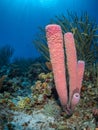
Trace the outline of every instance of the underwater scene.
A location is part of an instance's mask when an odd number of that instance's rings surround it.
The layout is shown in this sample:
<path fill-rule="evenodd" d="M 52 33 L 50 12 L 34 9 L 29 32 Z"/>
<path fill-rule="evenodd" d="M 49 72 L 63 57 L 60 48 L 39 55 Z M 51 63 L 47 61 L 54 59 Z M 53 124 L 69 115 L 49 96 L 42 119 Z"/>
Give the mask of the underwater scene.
<path fill-rule="evenodd" d="M 0 130 L 98 130 L 98 13 L 98 0 L 0 0 Z"/>

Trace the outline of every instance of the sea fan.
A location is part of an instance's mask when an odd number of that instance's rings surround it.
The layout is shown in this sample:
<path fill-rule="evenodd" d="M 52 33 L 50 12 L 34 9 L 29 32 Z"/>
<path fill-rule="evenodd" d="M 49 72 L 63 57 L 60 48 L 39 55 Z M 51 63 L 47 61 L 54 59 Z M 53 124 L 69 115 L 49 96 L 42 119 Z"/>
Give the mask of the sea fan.
<path fill-rule="evenodd" d="M 63 34 L 64 33 L 68 32 L 72 32 L 74 34 L 76 46 L 77 52 L 78 60 L 80 59 L 85 61 L 86 65 L 86 67 L 93 65 L 91 64 L 96 64 L 96 63 L 98 60 L 98 26 L 95 22 L 94 20 L 90 19 L 87 13 L 84 13 L 79 16 L 75 13 L 67 12 L 68 16 L 65 16 L 64 14 L 57 16 L 55 16 L 55 18 L 51 20 L 50 24 L 55 24 L 53 23 L 60 25 L 62 29 Z M 50 61 L 49 54 L 49 52 L 45 35 L 45 30 L 42 26 L 41 28 L 40 26 L 39 31 L 40 29 L 39 33 L 36 38 L 35 38 L 33 42 L 36 47 L 40 53 L 48 60 L 46 61 Z"/>

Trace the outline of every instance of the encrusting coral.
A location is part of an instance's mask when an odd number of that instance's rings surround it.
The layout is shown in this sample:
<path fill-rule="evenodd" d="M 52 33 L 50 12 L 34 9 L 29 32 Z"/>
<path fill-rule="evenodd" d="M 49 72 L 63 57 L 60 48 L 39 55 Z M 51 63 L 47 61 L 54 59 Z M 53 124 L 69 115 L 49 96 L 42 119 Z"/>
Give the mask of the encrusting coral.
<path fill-rule="evenodd" d="M 80 91 L 83 77 L 84 69 L 85 64 L 84 61 L 78 61 L 77 63 L 77 58 L 76 53 L 75 44 L 73 36 L 73 34 L 68 32 L 64 34 L 64 41 L 66 50 L 67 64 L 68 71 L 69 77 L 69 89 L 67 85 L 66 74 L 66 68 L 65 63 L 64 50 L 63 46 L 64 46 L 63 42 L 63 38 L 62 31 L 60 26 L 55 24 L 51 24 L 51 25 L 46 26 L 46 35 L 49 49 L 51 62 L 52 64 L 53 71 L 55 84 L 56 84 L 56 89 L 58 93 L 60 100 L 61 104 L 63 108 L 67 113 L 68 115 L 72 114 L 73 111 L 75 106 L 76 106 L 80 99 Z"/>
<path fill-rule="evenodd" d="M 36 81 L 35 86 L 34 84 L 31 88 L 33 101 L 34 104 L 43 104 L 48 100 L 46 99 L 51 98 L 52 94 L 52 89 L 53 85 L 51 85 L 53 80 L 53 75 L 51 72 L 46 74 L 44 73 L 42 73 L 38 75 L 39 80 Z"/>

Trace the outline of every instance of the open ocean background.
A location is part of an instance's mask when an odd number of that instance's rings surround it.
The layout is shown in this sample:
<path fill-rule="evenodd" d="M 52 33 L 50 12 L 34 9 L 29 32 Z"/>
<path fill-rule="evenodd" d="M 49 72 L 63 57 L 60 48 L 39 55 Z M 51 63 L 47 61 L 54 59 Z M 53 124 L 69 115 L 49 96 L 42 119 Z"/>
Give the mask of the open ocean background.
<path fill-rule="evenodd" d="M 67 10 L 74 12 L 77 12 L 79 16 L 81 13 L 86 11 L 89 15 L 90 17 L 95 19 L 98 24 L 98 0 L 0 0 L 0 47 L 9 44 L 14 48 L 14 55 L 13 57 L 35 58 L 39 56 L 38 52 L 37 51 L 32 43 L 33 40 L 36 36 L 38 29 L 38 27 L 42 26 L 46 26 L 50 21 L 50 19 L 54 18 L 56 14 L 57 15 L 64 14 L 66 15 Z"/>

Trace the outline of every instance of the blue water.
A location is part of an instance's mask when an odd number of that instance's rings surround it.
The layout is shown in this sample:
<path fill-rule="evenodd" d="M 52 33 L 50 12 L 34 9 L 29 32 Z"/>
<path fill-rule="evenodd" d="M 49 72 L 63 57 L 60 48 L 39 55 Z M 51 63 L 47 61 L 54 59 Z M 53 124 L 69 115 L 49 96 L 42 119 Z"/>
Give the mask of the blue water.
<path fill-rule="evenodd" d="M 87 12 L 91 17 L 95 18 L 97 23 L 98 23 L 98 13 L 97 15 L 98 9 L 98 0 L 0 0 L 0 47 L 6 45 L 6 44 L 10 44 L 14 49 L 15 50 L 13 58 L 14 57 L 30 57 L 34 58 L 39 56 L 38 52 L 37 51 L 32 43 L 33 38 L 34 39 L 39 26 L 44 26 L 48 24 L 51 18 L 54 18 L 54 16 L 63 13 L 66 15 L 66 11 L 68 8 L 68 10 L 77 12 L 79 14 L 84 11 L 88 11 Z"/>

